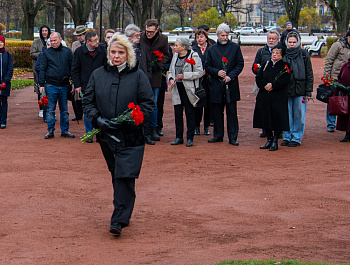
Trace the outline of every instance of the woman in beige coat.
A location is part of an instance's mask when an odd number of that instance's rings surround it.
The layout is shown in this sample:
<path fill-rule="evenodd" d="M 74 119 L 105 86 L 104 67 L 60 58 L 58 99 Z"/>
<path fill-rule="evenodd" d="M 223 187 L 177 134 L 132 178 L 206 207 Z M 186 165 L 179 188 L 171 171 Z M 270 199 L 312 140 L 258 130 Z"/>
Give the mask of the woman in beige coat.
<path fill-rule="evenodd" d="M 183 132 L 184 128 L 183 119 L 183 109 L 185 108 L 186 121 L 187 125 L 187 141 L 186 146 L 189 147 L 193 146 L 193 141 L 195 125 L 195 121 L 194 108 L 199 100 L 199 99 L 195 94 L 195 87 L 198 87 L 200 82 L 199 80 L 203 75 L 203 71 L 201 59 L 197 53 L 191 50 L 191 44 L 188 38 L 178 38 L 175 43 L 174 49 L 175 53 L 171 63 L 168 76 L 169 84 L 172 94 L 172 102 L 174 106 L 176 133 L 176 140 L 170 144 L 174 145 L 183 144 Z"/>

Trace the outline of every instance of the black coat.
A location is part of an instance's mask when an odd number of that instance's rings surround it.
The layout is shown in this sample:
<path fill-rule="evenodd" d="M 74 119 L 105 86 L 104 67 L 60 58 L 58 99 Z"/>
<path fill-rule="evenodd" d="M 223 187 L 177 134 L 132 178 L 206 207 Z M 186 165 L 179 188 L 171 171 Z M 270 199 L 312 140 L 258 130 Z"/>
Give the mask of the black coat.
<path fill-rule="evenodd" d="M 155 106 L 152 89 L 146 75 L 136 66 L 131 69 L 127 66 L 120 74 L 115 66 L 111 67 L 108 64 L 95 70 L 92 74 L 82 100 L 83 104 L 84 113 L 95 128 L 98 128 L 97 119 L 100 116 L 104 118 L 111 119 L 116 117 L 128 109 L 128 104 L 132 102 L 140 106 L 140 108 L 144 115 L 144 119 L 148 119 Z M 115 177 L 138 177 L 141 167 L 144 149 L 144 138 L 141 124 L 138 126 L 125 125 L 121 129 L 101 132 L 99 137 L 100 141 L 107 142 L 110 149 L 115 154 L 116 172 Z M 115 136 L 121 140 L 120 144 L 110 138 L 107 133 Z"/>
<path fill-rule="evenodd" d="M 260 64 L 260 66 L 264 64 L 271 59 L 271 52 L 269 47 L 267 44 L 262 48 L 260 48 L 257 52 L 255 59 L 252 66 L 252 71 L 256 76 L 257 72 L 258 71 L 254 71 L 254 65 L 255 63 Z"/>
<path fill-rule="evenodd" d="M 152 69 L 151 58 L 145 46 L 141 44 L 137 44 L 139 45 L 134 46 L 135 53 L 137 61 L 138 61 L 139 67 L 146 75 L 149 79 L 150 81 L 152 77 Z"/>
<path fill-rule="evenodd" d="M 254 112 L 253 125 L 254 128 L 262 128 L 270 130 L 274 130 L 289 131 L 288 99 L 288 90 L 287 86 L 290 79 L 290 73 L 283 73 L 276 81 L 275 78 L 284 69 L 285 65 L 290 66 L 282 60 L 278 61 L 274 66 L 270 59 L 267 66 L 263 64 L 256 77 L 256 83 L 260 90 L 256 98 L 256 103 Z M 272 83 L 273 90 L 269 92 L 264 88 L 268 83 Z"/>
<path fill-rule="evenodd" d="M 243 69 L 244 65 L 244 60 L 242 55 L 241 50 L 239 45 L 228 40 L 228 43 L 224 45 L 226 47 L 219 47 L 223 45 L 218 42 L 206 50 L 206 58 L 205 67 L 206 73 L 210 75 L 209 82 L 210 80 L 210 101 L 213 103 L 223 103 L 223 97 L 225 93 L 225 83 L 221 81 L 221 77 L 218 76 L 218 72 L 223 69 L 222 57 L 226 57 L 228 61 L 227 68 L 227 75 L 232 79 L 228 84 L 230 95 L 231 102 L 240 100 L 240 94 L 239 87 L 238 76 Z M 222 53 L 220 48 L 224 48 L 224 52 Z"/>
<path fill-rule="evenodd" d="M 0 54 L 0 66 L 2 66 L 2 69 L 0 69 L 0 86 L 2 83 L 6 83 L 6 87 L 4 90 L 0 90 L 0 94 L 3 96 L 8 96 L 10 95 L 11 87 L 11 80 L 13 76 L 13 61 L 11 53 L 10 53 L 6 51 L 4 53 Z"/>
<path fill-rule="evenodd" d="M 71 75 L 72 53 L 69 48 L 65 47 L 61 45 L 56 50 L 52 47 L 48 48 L 47 50 L 43 52 L 40 68 L 39 84 L 43 88 L 46 83 L 57 86 L 65 86 L 69 84 L 69 79 Z"/>
<path fill-rule="evenodd" d="M 102 66 L 105 65 L 107 58 L 106 50 L 101 44 L 96 48 L 94 52 L 94 56 L 91 55 L 85 43 L 76 49 L 73 56 L 72 71 L 71 76 L 72 74 L 72 80 L 75 88 L 82 87 L 82 93 L 84 94 L 91 75 L 93 71 Z"/>

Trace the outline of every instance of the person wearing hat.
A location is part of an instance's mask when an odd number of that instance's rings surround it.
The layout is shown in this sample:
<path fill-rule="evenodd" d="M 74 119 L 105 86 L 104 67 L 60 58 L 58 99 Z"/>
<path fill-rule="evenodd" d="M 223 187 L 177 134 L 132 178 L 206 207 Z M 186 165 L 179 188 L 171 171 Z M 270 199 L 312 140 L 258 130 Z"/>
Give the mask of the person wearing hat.
<path fill-rule="evenodd" d="M 328 75 L 336 80 L 338 79 L 338 75 L 343 64 L 347 62 L 350 57 L 349 53 L 350 51 L 350 30 L 346 33 L 345 37 L 341 37 L 337 42 L 333 43 L 329 51 L 328 51 L 324 66 L 324 71 L 323 76 L 325 77 Z M 336 116 L 329 116 L 328 103 L 327 106 L 326 114 L 327 128 L 328 132 L 334 132 L 336 125 Z"/>
<path fill-rule="evenodd" d="M 5 46 L 5 38 L 1 36 L 0 37 L 0 128 L 5 130 L 6 126 L 7 118 L 8 104 L 7 99 L 10 94 L 11 86 L 11 81 L 13 74 L 13 62 L 12 55 L 8 52 L 6 51 Z"/>
<path fill-rule="evenodd" d="M 260 149 L 269 149 L 270 151 L 274 151 L 278 150 L 278 140 L 279 136 L 282 131 L 289 131 L 288 97 L 288 85 L 290 78 L 290 72 L 286 69 L 290 67 L 290 65 L 282 60 L 285 50 L 280 42 L 278 44 L 271 49 L 271 58 L 263 63 L 256 76 L 256 83 L 260 90 L 257 95 L 253 121 L 253 128 L 261 128 L 265 129 L 267 140 L 266 144 L 260 147 Z"/>
<path fill-rule="evenodd" d="M 286 44 L 285 42 L 287 35 L 291 32 L 296 32 L 299 36 L 299 32 L 295 29 L 293 28 L 292 23 L 293 22 L 288 21 L 286 24 L 286 28 L 281 34 L 280 42 L 281 42 L 284 48 L 286 48 Z"/>
<path fill-rule="evenodd" d="M 85 34 L 87 31 L 87 30 L 84 25 L 78 25 L 73 35 L 77 36 L 77 41 L 73 42 L 72 45 L 72 52 L 74 55 L 74 53 L 76 49 L 84 44 L 85 44 Z"/>

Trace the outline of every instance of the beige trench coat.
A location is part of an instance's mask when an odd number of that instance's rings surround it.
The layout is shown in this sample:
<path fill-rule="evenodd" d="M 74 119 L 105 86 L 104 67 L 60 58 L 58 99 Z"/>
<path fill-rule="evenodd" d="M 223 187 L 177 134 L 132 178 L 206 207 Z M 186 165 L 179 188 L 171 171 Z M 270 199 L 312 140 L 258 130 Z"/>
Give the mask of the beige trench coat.
<path fill-rule="evenodd" d="M 185 62 L 183 74 L 184 76 L 182 81 L 186 91 L 186 93 L 192 105 L 195 107 L 199 99 L 195 94 L 195 90 L 194 81 L 197 88 L 200 82 L 199 80 L 203 75 L 203 69 L 201 60 L 199 56 L 196 52 L 192 51 L 191 52 L 188 58 L 193 58 L 196 63 L 193 67 L 193 71 L 191 65 Z M 175 53 L 171 62 L 171 63 L 168 75 L 168 80 L 172 79 L 176 80 L 175 71 L 175 64 L 178 58 L 178 53 Z M 176 85 L 171 89 L 172 97 L 172 101 L 173 105 L 177 105 L 181 104 L 181 102 L 177 87 Z"/>

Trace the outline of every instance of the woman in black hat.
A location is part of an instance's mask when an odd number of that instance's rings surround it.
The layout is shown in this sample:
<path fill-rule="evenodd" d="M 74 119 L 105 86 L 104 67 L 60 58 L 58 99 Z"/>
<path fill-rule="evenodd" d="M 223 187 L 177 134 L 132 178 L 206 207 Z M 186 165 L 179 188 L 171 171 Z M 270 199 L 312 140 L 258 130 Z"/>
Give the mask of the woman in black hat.
<path fill-rule="evenodd" d="M 262 65 L 256 76 L 256 83 L 259 88 L 260 89 L 256 99 L 256 103 L 254 112 L 253 125 L 254 128 L 263 128 L 266 130 L 267 140 L 266 144 L 260 147 L 260 149 L 269 149 L 270 151 L 274 151 L 278 150 L 278 139 L 281 131 L 289 131 L 288 99 L 288 91 L 287 86 L 290 79 L 290 75 L 289 64 L 282 60 L 285 51 L 280 42 L 274 47 L 272 48 L 271 55 L 271 59 Z"/>

